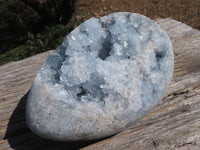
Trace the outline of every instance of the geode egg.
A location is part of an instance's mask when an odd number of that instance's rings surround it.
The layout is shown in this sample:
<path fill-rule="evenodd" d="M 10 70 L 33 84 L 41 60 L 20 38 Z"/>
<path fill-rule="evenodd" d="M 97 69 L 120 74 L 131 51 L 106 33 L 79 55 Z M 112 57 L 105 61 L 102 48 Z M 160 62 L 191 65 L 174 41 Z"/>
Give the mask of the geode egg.
<path fill-rule="evenodd" d="M 66 36 L 61 46 L 57 48 L 55 52 L 49 56 L 41 69 L 35 79 L 28 96 L 26 116 L 29 127 L 37 134 L 43 137 L 55 140 L 65 141 L 76 140 L 88 140 L 102 138 L 119 132 L 133 124 L 137 120 L 149 112 L 162 98 L 170 83 L 173 72 L 173 66 L 174 62 L 172 45 L 168 36 L 154 21 L 142 15 L 133 13 L 123 12 L 115 13 L 99 18 L 91 18 L 83 23 Z"/>

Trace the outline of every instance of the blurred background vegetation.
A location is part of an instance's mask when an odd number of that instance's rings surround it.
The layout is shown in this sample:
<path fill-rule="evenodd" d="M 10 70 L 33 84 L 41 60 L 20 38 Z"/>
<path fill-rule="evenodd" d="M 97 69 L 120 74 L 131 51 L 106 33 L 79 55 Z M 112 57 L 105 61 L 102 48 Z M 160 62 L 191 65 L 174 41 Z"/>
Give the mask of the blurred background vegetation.
<path fill-rule="evenodd" d="M 49 50 L 54 49 L 60 45 L 63 39 L 71 30 L 90 17 L 99 17 L 117 11 L 126 11 L 139 13 L 147 16 L 153 19 L 170 17 L 185 23 L 197 29 L 200 29 L 200 0 L 166 0 L 97 0 L 0 0 L 0 65 L 12 61 L 18 60 Z"/>

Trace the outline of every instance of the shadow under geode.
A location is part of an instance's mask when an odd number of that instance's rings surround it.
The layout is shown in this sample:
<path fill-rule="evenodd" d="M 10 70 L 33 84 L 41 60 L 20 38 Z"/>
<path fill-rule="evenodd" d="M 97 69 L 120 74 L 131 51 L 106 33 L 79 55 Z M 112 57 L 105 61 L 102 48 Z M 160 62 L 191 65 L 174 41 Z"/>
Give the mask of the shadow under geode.
<path fill-rule="evenodd" d="M 105 139 L 107 138 L 96 140 L 90 141 L 86 141 L 66 142 L 62 142 L 45 139 L 33 133 L 29 128 L 26 122 L 26 108 L 26 104 L 28 93 L 28 91 L 21 99 L 12 114 L 10 118 L 4 139 L 7 139 L 10 145 L 10 147 L 16 150 L 33 150 L 38 149 L 36 150 L 42 149 L 42 150 L 46 149 L 51 150 L 59 150 L 63 149 L 68 150 L 74 150 L 82 148 L 89 145 L 100 141 Z"/>

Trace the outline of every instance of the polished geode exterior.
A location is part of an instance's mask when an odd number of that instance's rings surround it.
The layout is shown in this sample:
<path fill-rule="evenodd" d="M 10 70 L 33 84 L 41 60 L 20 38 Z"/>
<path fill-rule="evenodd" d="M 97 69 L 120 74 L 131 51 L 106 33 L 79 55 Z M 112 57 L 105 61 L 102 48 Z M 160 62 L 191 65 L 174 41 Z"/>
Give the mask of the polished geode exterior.
<path fill-rule="evenodd" d="M 119 12 L 108 15 L 98 19 L 92 18 L 86 21 L 67 35 L 61 46 L 51 55 L 47 59 L 43 66 L 36 77 L 29 94 L 27 104 L 27 122 L 30 128 L 37 134 L 46 138 L 63 141 L 96 139 L 114 134 L 133 124 L 139 118 L 140 118 L 150 111 L 162 98 L 169 85 L 173 72 L 173 49 L 169 38 L 163 30 L 152 20 L 139 14 L 124 12 Z"/>

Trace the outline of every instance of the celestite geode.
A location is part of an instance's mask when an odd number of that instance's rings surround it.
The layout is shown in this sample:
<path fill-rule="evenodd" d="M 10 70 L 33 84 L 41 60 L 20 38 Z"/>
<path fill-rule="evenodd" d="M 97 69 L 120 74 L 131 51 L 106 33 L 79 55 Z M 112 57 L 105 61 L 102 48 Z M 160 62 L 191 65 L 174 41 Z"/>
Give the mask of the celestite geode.
<path fill-rule="evenodd" d="M 50 139 L 63 141 L 96 139 L 117 133 L 134 123 L 136 119 L 140 118 L 150 111 L 162 98 L 170 83 L 173 72 L 173 49 L 169 38 L 163 30 L 152 20 L 142 15 L 133 13 L 123 12 L 115 13 L 99 18 L 92 18 L 86 21 L 67 35 L 61 46 L 51 55 L 47 59 L 43 66 L 37 75 L 31 89 L 28 97 L 26 114 L 29 127 L 36 133 L 41 136 Z"/>

